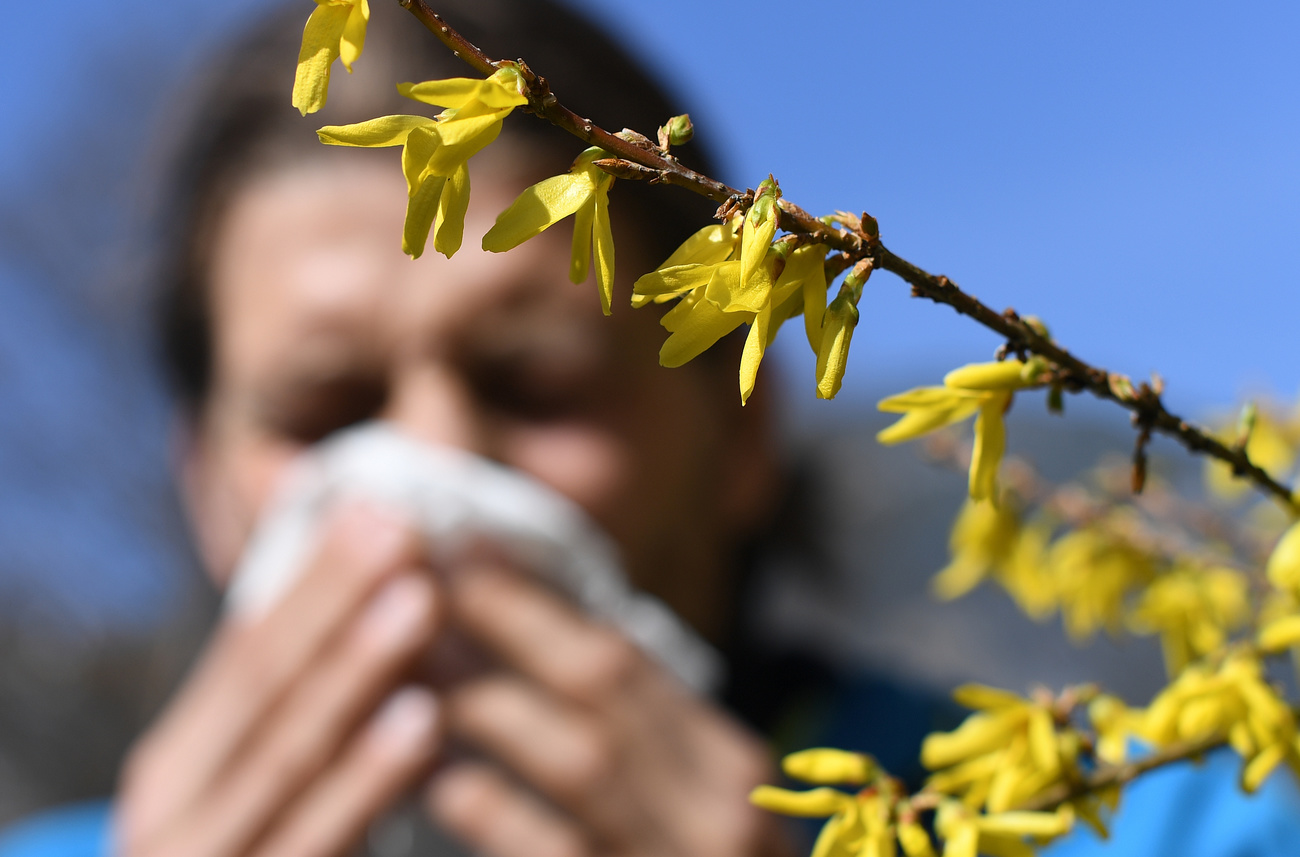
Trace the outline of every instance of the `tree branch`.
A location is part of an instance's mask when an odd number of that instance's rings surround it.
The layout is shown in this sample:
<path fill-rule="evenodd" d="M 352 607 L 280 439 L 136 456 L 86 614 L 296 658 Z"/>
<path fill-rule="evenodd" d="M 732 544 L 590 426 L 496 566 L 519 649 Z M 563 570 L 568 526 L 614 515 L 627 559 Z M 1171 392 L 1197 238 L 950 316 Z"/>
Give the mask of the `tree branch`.
<path fill-rule="evenodd" d="M 842 254 L 844 269 L 863 258 L 871 258 L 875 267 L 890 271 L 910 284 L 914 295 L 945 304 L 1005 337 L 1011 350 L 1037 354 L 1056 364 L 1056 379 L 1073 392 L 1085 390 L 1102 399 L 1112 400 L 1131 411 L 1138 429 L 1156 431 L 1175 438 L 1191 452 L 1204 454 L 1229 464 L 1235 474 L 1248 479 L 1295 514 L 1300 511 L 1292 497 L 1292 491 L 1249 460 L 1244 448 L 1230 447 L 1166 409 L 1157 390 L 1144 382 L 1136 390 L 1127 382 L 1115 384 L 1116 375 L 1087 363 L 1053 342 L 1010 310 L 1001 314 L 962 290 L 946 277 L 933 275 L 888 250 L 873 231 L 830 227 L 790 201 L 780 200 L 782 230 L 808 234 Z M 752 200 L 753 191 L 743 192 L 682 165 L 676 158 L 654 146 L 638 145 L 605 130 L 562 105 L 544 78 L 536 74 L 522 60 L 518 63 L 527 89 L 530 110 L 586 142 L 646 170 L 625 169 L 619 175 L 681 186 L 720 203 L 720 212 L 742 209 Z M 495 71 L 501 62 L 493 60 L 448 24 L 422 0 L 397 0 L 459 57 L 485 76 Z"/>
<path fill-rule="evenodd" d="M 1034 798 L 1016 807 L 1018 811 L 1045 811 L 1054 809 L 1070 800 L 1114 786 L 1121 786 L 1152 770 L 1183 761 L 1189 761 L 1226 744 L 1226 738 L 1216 737 L 1199 741 L 1175 745 L 1132 762 L 1105 767 L 1075 783 L 1063 782 L 1041 793 Z"/>

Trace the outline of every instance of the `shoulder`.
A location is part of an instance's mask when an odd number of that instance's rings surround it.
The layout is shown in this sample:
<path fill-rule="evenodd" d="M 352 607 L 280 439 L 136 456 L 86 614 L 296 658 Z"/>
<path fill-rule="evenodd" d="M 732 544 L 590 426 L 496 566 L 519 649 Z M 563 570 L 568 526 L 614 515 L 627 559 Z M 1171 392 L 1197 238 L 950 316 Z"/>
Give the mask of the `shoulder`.
<path fill-rule="evenodd" d="M 19 822 L 0 831 L 0 857 L 107 857 L 111 810 L 111 805 L 106 800 L 76 804 L 48 811 Z"/>
<path fill-rule="evenodd" d="M 1184 763 L 1149 774 L 1127 788 L 1112 821 L 1110 841 L 1103 841 L 1081 825 L 1070 837 L 1043 851 L 1044 857 L 1125 857 L 1129 855 L 1178 854 L 1184 857 L 1270 857 L 1293 854 L 1300 839 L 1300 791 L 1293 776 L 1283 768 L 1274 773 L 1254 795 L 1247 795 L 1238 789 L 1239 756 L 1227 749 L 1212 753 L 1200 764 Z"/>

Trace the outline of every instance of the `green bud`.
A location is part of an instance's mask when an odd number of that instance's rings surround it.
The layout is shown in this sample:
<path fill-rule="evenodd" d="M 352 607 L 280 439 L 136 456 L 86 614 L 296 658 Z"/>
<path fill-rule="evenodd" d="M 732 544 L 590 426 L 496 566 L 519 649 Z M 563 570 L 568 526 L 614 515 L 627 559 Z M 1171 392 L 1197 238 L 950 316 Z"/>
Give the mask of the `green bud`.
<path fill-rule="evenodd" d="M 1049 328 L 1038 316 L 1021 316 L 1021 321 L 1028 327 L 1044 339 L 1051 339 Z"/>
<path fill-rule="evenodd" d="M 664 127 L 664 135 L 669 145 L 682 145 L 690 141 L 693 136 L 693 125 L 688 114 L 681 114 L 671 118 Z"/>

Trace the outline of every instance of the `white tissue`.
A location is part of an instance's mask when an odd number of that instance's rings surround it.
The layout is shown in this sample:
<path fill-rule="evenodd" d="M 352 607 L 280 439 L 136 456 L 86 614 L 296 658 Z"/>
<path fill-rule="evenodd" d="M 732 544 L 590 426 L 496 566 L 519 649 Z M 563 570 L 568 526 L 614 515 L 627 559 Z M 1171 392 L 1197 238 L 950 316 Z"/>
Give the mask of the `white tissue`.
<path fill-rule="evenodd" d="M 456 449 L 430 446 L 405 436 L 388 423 L 366 423 L 340 433 L 311 449 L 296 461 L 261 520 L 240 563 L 227 596 L 228 609 L 253 613 L 264 611 L 280 597 L 304 567 L 316 542 L 318 525 L 327 509 L 343 498 L 373 502 L 401 513 L 424 533 L 433 556 L 452 561 L 466 549 L 486 541 L 523 568 L 535 572 L 569 595 L 590 615 L 611 623 L 697 692 L 716 691 L 722 677 L 721 657 L 659 600 L 629 587 L 614 542 L 576 505 L 548 487 L 516 471 Z"/>

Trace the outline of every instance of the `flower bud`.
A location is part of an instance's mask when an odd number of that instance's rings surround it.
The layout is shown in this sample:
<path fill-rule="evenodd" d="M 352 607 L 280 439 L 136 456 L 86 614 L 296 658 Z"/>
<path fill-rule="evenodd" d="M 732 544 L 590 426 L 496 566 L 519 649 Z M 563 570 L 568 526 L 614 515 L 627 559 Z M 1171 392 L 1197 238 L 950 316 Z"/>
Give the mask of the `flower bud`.
<path fill-rule="evenodd" d="M 821 344 L 816 366 L 817 378 L 817 398 L 833 399 L 840 389 L 847 362 L 849 347 L 854 329 L 859 319 L 859 313 L 848 290 L 843 288 L 827 308 L 823 318 Z"/>
<path fill-rule="evenodd" d="M 682 145 L 690 141 L 693 136 L 693 125 L 688 113 L 672 117 L 662 129 L 661 139 L 665 139 L 669 145 Z"/>

